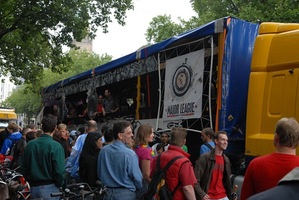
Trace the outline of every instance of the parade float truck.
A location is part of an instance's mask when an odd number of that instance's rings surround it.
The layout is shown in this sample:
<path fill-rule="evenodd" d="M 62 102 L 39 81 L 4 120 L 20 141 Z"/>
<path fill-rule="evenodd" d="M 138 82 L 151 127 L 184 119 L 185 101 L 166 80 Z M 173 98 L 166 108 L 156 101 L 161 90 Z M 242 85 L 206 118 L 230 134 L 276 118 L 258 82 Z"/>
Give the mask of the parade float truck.
<path fill-rule="evenodd" d="M 276 121 L 283 117 L 293 117 L 299 120 L 299 81 L 299 24 L 271 23 L 254 24 L 232 17 L 226 17 L 214 21 L 156 44 L 142 48 L 130 54 L 90 70 L 61 81 L 43 89 L 43 109 L 41 114 L 50 112 L 56 104 L 58 118 L 62 121 L 66 120 L 66 106 L 71 103 L 83 111 L 86 107 L 89 117 L 97 108 L 97 96 L 104 93 L 107 88 L 111 91 L 113 96 L 119 100 L 120 106 L 119 116 L 113 120 L 124 119 L 133 119 L 133 123 L 150 123 L 158 133 L 176 126 L 180 126 L 188 129 L 187 142 L 188 151 L 191 155 L 190 160 L 194 163 L 198 157 L 201 144 L 201 130 L 206 127 L 212 127 L 215 131 L 222 130 L 228 133 L 229 143 L 226 153 L 231 160 L 233 173 L 242 174 L 250 160 L 254 157 L 274 152 L 273 140 Z M 125 48 L 115 44 L 115 48 Z M 71 122 L 76 123 L 77 118 Z M 83 122 L 78 119 L 77 123 Z"/>

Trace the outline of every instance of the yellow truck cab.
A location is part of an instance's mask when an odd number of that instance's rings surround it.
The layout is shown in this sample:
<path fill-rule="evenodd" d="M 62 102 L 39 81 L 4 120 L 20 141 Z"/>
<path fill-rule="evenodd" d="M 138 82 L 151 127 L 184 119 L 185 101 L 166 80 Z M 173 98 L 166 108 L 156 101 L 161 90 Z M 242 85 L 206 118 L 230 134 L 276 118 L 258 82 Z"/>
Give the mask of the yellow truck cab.
<path fill-rule="evenodd" d="M 259 31 L 259 35 L 256 39 L 253 52 L 249 85 L 247 111 L 245 154 L 249 156 L 258 156 L 268 154 L 274 152 L 275 148 L 273 144 L 275 125 L 278 120 L 283 117 L 292 117 L 299 120 L 299 63 L 299 24 L 281 23 L 261 23 Z M 299 146 L 297 149 L 297 155 L 299 155 Z"/>
<path fill-rule="evenodd" d="M 0 131 L 3 131 L 8 125 L 9 121 L 17 121 L 17 114 L 16 114 L 14 109 L 10 108 L 8 108 L 0 107 Z"/>

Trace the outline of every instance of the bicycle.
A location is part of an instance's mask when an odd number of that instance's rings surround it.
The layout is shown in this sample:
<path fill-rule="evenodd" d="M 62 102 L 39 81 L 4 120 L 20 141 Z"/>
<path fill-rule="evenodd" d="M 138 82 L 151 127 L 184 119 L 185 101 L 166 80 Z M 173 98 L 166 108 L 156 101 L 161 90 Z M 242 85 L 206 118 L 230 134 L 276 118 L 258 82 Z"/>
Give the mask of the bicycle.
<path fill-rule="evenodd" d="M 25 200 L 30 199 L 30 186 L 28 182 L 24 179 L 23 175 L 18 172 L 15 171 L 8 168 L 1 168 L 0 173 L 0 181 L 1 189 L 2 187 L 5 194 L 5 190 L 9 191 L 9 199 Z"/>
<path fill-rule="evenodd" d="M 67 188 L 61 189 L 61 192 L 55 193 L 51 193 L 51 197 L 60 197 L 61 199 L 62 200 L 69 200 L 78 199 L 83 200 L 85 199 L 102 200 L 106 194 L 106 192 L 107 188 L 99 181 L 97 181 L 96 184 L 97 186 L 93 188 L 89 186 L 89 184 L 83 182 L 79 183 L 70 184 L 65 187 Z"/>

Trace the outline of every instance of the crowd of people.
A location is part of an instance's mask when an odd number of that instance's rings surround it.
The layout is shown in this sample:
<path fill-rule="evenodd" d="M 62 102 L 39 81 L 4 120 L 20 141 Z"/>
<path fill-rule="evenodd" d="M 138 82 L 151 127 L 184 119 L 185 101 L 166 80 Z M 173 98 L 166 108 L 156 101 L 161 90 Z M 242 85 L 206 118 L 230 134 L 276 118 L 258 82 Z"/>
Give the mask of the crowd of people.
<path fill-rule="evenodd" d="M 105 199 L 112 199 L 131 200 L 140 199 L 147 191 L 157 168 L 163 168 L 174 158 L 180 156 L 166 171 L 165 177 L 168 188 L 171 192 L 174 200 L 196 200 L 218 199 L 220 200 L 237 199 L 232 190 L 230 161 L 224 153 L 228 145 L 228 137 L 226 132 L 222 131 L 215 132 L 210 128 L 203 129 L 201 137 L 203 142 L 200 151 L 200 156 L 193 166 L 189 159 L 189 155 L 185 146 L 187 133 L 185 128 L 172 128 L 170 132 L 161 132 L 160 143 L 152 145 L 154 138 L 154 128 L 147 124 L 141 124 L 134 136 L 130 122 L 119 120 L 110 125 L 106 125 L 99 128 L 99 123 L 93 120 L 87 121 L 86 126 L 79 129 L 74 129 L 64 124 L 58 124 L 55 116 L 49 114 L 44 117 L 41 125 L 43 130 L 37 130 L 34 125 L 30 124 L 22 130 L 15 122 L 10 122 L 8 126 L 0 135 L 1 156 L 12 156 L 11 168 L 19 170 L 30 184 L 31 198 L 56 199 L 50 196 L 51 193 L 59 192 L 59 188 L 74 182 L 86 182 L 92 187 L 96 186 L 96 181 L 100 180 L 107 188 Z M 241 199 L 277 199 L 272 193 L 281 193 L 285 190 L 289 191 L 288 195 L 298 195 L 298 190 L 294 190 L 298 184 L 299 157 L 295 155 L 299 140 L 299 124 L 294 118 L 282 118 L 277 123 L 274 136 L 274 145 L 277 151 L 272 154 L 256 158 L 251 161 L 246 172 L 241 194 Z"/>

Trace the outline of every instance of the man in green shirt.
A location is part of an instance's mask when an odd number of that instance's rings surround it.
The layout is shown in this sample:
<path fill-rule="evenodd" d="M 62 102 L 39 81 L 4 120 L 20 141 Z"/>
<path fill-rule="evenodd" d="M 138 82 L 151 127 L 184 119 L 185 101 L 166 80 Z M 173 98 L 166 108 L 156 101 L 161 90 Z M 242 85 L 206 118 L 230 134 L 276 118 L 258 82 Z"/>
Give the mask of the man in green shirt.
<path fill-rule="evenodd" d="M 62 186 L 64 181 L 65 168 L 64 165 L 64 151 L 62 147 L 59 143 L 52 139 L 53 132 L 56 128 L 57 120 L 53 115 L 48 115 L 43 118 L 42 123 L 42 128 L 44 132 L 40 137 L 29 142 L 25 148 L 23 154 L 21 158 L 21 164 L 20 171 L 29 183 L 31 188 L 30 190 L 32 199 L 38 198 L 49 199 L 56 199 L 50 196 L 51 193 L 59 192 L 58 188 Z"/>

